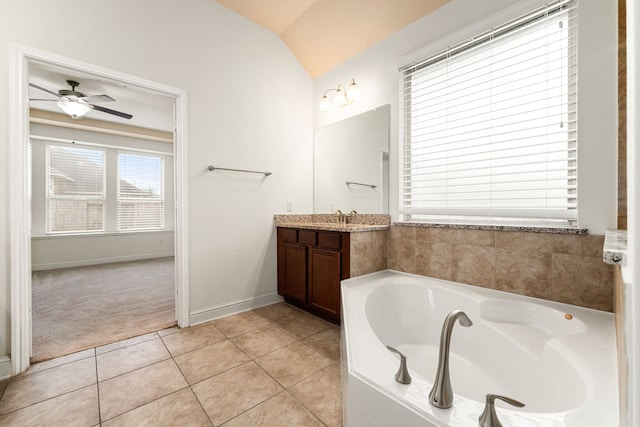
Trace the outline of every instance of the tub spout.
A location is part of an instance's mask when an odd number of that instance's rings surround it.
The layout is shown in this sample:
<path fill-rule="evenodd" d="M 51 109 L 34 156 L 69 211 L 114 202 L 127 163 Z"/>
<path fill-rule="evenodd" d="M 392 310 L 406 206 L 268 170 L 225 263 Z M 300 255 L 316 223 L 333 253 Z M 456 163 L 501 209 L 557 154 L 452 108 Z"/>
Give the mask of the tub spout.
<path fill-rule="evenodd" d="M 464 327 L 468 327 L 473 324 L 467 315 L 461 310 L 453 310 L 445 319 L 441 333 L 438 365 L 433 387 L 429 395 L 429 402 L 436 407 L 445 409 L 451 407 L 453 400 L 453 393 L 450 380 L 449 369 L 449 354 L 451 334 L 456 321 L 459 319 L 459 323 Z"/>

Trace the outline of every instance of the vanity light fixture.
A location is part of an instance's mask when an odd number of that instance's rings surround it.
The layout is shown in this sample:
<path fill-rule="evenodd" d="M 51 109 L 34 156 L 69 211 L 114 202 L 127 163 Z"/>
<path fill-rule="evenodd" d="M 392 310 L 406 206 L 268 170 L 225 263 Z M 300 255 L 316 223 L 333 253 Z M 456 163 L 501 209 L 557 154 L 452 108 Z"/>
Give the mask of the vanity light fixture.
<path fill-rule="evenodd" d="M 337 89 L 330 89 L 325 91 L 319 106 L 320 111 L 328 111 L 335 107 L 343 107 L 352 103 L 360 96 L 360 91 L 354 79 L 351 79 L 347 89 L 341 84 L 338 85 Z M 327 94 L 331 92 L 335 92 L 331 101 L 327 95 Z"/>

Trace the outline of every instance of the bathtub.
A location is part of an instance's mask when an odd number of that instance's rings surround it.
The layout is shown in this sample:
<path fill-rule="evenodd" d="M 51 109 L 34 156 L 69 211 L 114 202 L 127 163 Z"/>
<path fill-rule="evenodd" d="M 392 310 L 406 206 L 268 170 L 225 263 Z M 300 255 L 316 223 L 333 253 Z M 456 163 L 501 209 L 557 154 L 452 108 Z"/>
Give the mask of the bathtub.
<path fill-rule="evenodd" d="M 487 393 L 505 395 L 527 405 L 520 410 L 496 400 L 496 412 L 504 426 L 541 426 L 618 427 L 618 388 L 614 317 L 609 313 L 421 276 L 387 270 L 342 281 L 342 360 L 343 402 L 345 427 L 403 426 L 477 426 Z M 451 341 L 450 370 L 454 401 L 450 409 L 438 409 L 427 403 L 438 362 L 438 347 L 443 322 L 448 313 L 455 309 L 463 310 L 474 323 L 471 327 L 454 326 Z M 404 385 L 394 381 L 400 358 L 386 349 L 387 344 L 406 354 L 412 383 Z"/>

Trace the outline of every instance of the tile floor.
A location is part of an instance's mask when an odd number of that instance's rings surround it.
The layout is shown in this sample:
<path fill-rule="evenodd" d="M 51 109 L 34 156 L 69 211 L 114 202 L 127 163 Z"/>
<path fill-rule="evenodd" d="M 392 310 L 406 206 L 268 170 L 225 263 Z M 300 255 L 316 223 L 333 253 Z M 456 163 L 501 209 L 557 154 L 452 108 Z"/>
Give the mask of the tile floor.
<path fill-rule="evenodd" d="M 184 329 L 171 328 L 36 364 L 23 374 L 0 382 L 0 426 L 226 426 L 342 426 L 342 415 L 339 344 L 339 328 L 284 303 L 279 303 Z"/>

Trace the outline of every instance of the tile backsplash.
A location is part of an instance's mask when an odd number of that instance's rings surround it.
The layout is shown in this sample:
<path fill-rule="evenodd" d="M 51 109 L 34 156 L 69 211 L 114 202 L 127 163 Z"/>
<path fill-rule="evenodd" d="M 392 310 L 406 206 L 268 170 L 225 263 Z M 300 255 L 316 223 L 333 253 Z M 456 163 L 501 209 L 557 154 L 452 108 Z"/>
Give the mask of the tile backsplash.
<path fill-rule="evenodd" d="M 432 228 L 392 225 L 389 234 L 388 268 L 438 278 L 550 300 L 607 311 L 613 311 L 613 267 L 602 262 L 604 236 L 596 235 L 539 233 L 516 231 L 502 231 L 444 228 Z"/>

